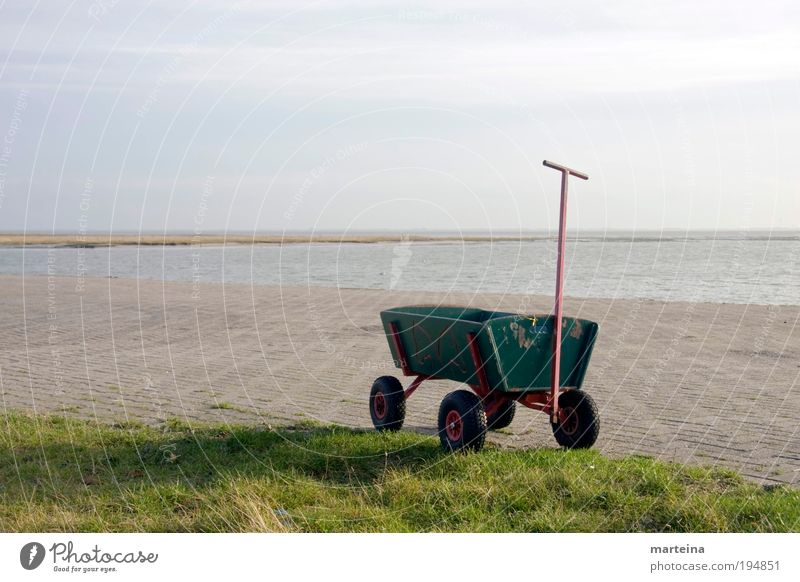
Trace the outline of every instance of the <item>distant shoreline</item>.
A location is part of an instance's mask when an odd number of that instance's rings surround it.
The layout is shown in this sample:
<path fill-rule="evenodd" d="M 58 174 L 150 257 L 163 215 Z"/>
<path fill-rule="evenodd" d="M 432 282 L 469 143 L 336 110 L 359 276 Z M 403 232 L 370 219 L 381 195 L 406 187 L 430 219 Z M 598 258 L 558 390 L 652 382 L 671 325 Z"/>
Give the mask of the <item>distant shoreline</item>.
<path fill-rule="evenodd" d="M 384 234 L 289 234 L 284 236 L 276 234 L 248 235 L 239 233 L 227 235 L 221 234 L 196 235 L 186 234 L 121 234 L 117 235 L 97 234 L 86 235 L 72 234 L 24 234 L 18 233 L 0 234 L 0 247 L 13 247 L 36 246 L 74 248 L 86 248 L 120 246 L 182 246 L 205 245 L 273 245 L 318 243 L 337 244 L 364 244 L 409 242 L 426 243 L 449 242 L 475 243 L 488 242 L 525 242 L 555 240 L 555 235 L 540 234 L 532 235 L 444 234 L 404 234 L 395 232 Z M 741 240 L 800 241 L 800 234 L 790 231 L 777 231 L 772 233 L 756 232 L 678 233 L 667 232 L 642 234 L 613 232 L 581 234 L 572 232 L 567 235 L 568 240 L 592 240 L 606 242 L 659 242 L 705 240 Z"/>
<path fill-rule="evenodd" d="M 449 236 L 388 234 L 384 235 L 240 235 L 95 235 L 0 234 L 0 246 L 39 246 L 72 247 L 145 246 L 177 246 L 200 245 L 245 244 L 279 244 L 340 243 L 360 243 L 365 244 L 391 242 L 486 242 L 547 240 L 547 236 Z"/>

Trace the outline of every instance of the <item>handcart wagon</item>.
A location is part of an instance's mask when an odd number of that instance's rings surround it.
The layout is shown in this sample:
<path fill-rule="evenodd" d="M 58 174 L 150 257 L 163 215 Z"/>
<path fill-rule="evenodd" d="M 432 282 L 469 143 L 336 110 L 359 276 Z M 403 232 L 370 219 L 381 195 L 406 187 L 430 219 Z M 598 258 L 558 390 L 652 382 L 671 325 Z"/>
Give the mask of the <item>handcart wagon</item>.
<path fill-rule="evenodd" d="M 381 376 L 373 383 L 369 399 L 372 422 L 378 430 L 400 430 L 405 416 L 405 402 L 426 379 L 445 379 L 467 384 L 472 390 L 453 391 L 443 399 L 439 409 L 438 428 L 442 446 L 447 450 L 481 450 L 487 430 L 508 427 L 514 416 L 516 402 L 549 415 L 555 438 L 562 447 L 587 448 L 593 445 L 599 433 L 599 418 L 593 399 L 581 390 L 598 330 L 598 324 L 589 320 L 566 317 L 562 315 L 564 253 L 568 175 L 586 180 L 589 176 L 545 160 L 544 165 L 558 170 L 562 173 L 555 302 L 553 315 L 524 315 L 462 307 L 436 306 L 409 306 L 384 310 L 380 315 L 394 361 L 406 376 L 414 377 L 407 389 L 394 376 Z"/>

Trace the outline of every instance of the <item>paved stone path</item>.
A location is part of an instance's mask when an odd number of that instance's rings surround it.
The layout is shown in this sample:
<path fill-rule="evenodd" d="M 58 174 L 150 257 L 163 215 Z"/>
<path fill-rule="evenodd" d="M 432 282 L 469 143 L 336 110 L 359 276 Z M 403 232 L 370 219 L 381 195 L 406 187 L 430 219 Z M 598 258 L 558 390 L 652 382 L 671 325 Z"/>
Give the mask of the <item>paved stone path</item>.
<path fill-rule="evenodd" d="M 72 416 L 113 421 L 128 419 L 156 423 L 172 417 L 206 421 L 287 424 L 306 418 L 358 427 L 371 426 L 367 405 L 369 386 L 376 375 L 395 373 L 377 313 L 383 308 L 408 304 L 443 302 L 546 314 L 551 306 L 547 297 L 454 294 L 183 283 L 88 278 L 80 289 L 76 279 L 0 276 L 0 376 L 3 408 L 63 412 Z M 611 455 L 638 453 L 675 461 L 732 467 L 757 480 L 800 484 L 800 307 L 673 303 L 654 301 L 569 299 L 564 312 L 600 322 L 600 333 L 584 388 L 596 398 L 603 416 L 598 448 Z M 506 447 L 555 447 L 545 415 L 520 408 L 508 434 L 493 434 L 490 440 Z M 426 383 L 409 402 L 406 428 L 433 433 L 440 399 L 457 385 L 446 381 Z"/>

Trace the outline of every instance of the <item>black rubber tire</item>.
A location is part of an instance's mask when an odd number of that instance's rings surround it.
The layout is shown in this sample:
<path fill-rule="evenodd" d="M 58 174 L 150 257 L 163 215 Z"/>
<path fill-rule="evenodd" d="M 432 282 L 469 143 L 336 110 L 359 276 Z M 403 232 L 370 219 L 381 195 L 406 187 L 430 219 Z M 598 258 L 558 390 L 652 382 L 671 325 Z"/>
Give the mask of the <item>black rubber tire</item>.
<path fill-rule="evenodd" d="M 511 423 L 515 415 L 516 403 L 512 400 L 504 400 L 493 414 L 487 416 L 487 426 L 488 430 L 496 430 L 508 427 Z"/>
<path fill-rule="evenodd" d="M 383 376 L 376 379 L 372 386 L 369 400 L 370 412 L 373 424 L 378 431 L 399 431 L 402 427 L 404 421 L 406 408 L 404 390 L 400 381 L 392 376 Z"/>
<path fill-rule="evenodd" d="M 556 440 L 562 446 L 568 448 L 590 448 L 597 440 L 599 433 L 599 414 L 593 399 L 587 394 L 579 390 L 570 390 L 559 394 L 559 407 L 564 410 L 572 409 L 574 416 L 568 417 L 570 421 L 563 426 L 559 423 L 550 423 Z"/>
<path fill-rule="evenodd" d="M 480 398 L 472 392 L 465 390 L 460 390 L 449 393 L 442 401 L 439 410 L 438 423 L 439 435 L 443 449 L 448 452 L 455 451 L 480 451 L 484 445 L 486 436 L 487 427 L 486 416 Z M 458 425 L 454 424 L 448 429 L 448 417 L 453 413 L 459 418 Z M 458 436 L 454 436 L 456 427 L 458 430 Z"/>

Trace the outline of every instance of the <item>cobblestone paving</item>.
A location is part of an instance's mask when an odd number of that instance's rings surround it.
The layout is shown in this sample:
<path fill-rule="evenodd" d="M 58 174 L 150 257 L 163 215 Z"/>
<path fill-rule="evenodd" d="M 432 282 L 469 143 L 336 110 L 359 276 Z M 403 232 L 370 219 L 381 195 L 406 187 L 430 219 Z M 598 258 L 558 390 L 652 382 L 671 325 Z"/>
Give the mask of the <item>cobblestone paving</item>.
<path fill-rule="evenodd" d="M 441 302 L 546 314 L 551 307 L 548 297 L 534 297 L 262 286 L 177 283 L 115 279 L 87 279 L 81 289 L 74 278 L 0 277 L 1 314 L 0 371 L 3 407 L 110 421 L 133 420 L 156 424 L 173 417 L 200 421 L 287 424 L 310 419 L 359 427 L 371 426 L 366 399 L 373 378 L 395 373 L 377 312 L 398 305 Z M 762 481 L 800 484 L 800 307 L 742 305 L 625 300 L 568 299 L 564 313 L 600 322 L 600 333 L 584 388 L 594 396 L 601 410 L 602 426 L 598 447 L 611 456 L 634 453 L 683 462 L 727 466 Z M 545 415 L 520 408 L 508 432 L 491 436 L 490 441 L 505 447 L 555 447 Z M 430 381 L 410 401 L 405 427 L 433 435 L 439 401 L 456 384 Z"/>

